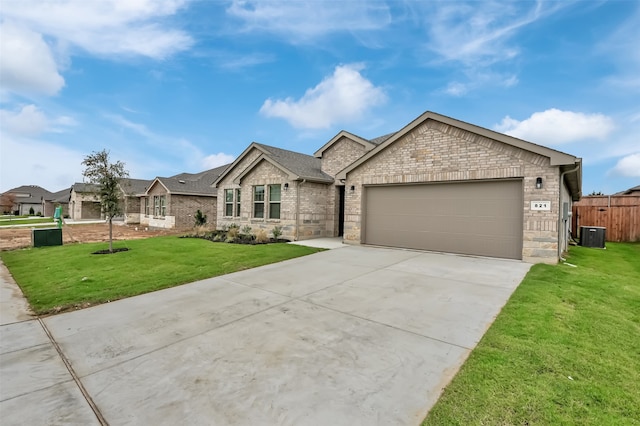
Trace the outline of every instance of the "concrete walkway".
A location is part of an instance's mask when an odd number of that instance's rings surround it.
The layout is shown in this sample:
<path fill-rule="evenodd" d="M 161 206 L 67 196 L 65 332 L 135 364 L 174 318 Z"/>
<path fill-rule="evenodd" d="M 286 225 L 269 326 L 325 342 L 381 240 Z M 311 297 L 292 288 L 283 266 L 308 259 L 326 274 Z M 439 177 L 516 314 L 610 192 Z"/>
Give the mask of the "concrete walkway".
<path fill-rule="evenodd" d="M 26 424 L 97 423 L 90 403 L 109 424 L 319 425 L 418 425 L 531 266 L 515 261 L 367 247 L 349 246 L 329 251 L 43 319 L 44 328 L 35 320 L 2 327 L 2 386 L 0 406 L 4 424 Z M 57 348 L 64 356 L 74 376 L 67 371 Z M 48 339 L 47 332 L 55 339 L 56 346 Z"/>
<path fill-rule="evenodd" d="M 3 425 L 47 424 L 52 425 L 77 424 L 89 425 L 100 424 L 70 372 L 44 326 L 33 314 L 25 298 L 4 264 L 0 260 L 0 420 Z"/>

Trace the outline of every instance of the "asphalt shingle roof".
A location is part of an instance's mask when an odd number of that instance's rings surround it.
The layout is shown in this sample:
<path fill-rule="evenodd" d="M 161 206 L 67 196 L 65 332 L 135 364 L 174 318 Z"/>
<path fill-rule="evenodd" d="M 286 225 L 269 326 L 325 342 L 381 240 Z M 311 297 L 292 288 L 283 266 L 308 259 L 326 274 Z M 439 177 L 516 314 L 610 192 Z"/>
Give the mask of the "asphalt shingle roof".
<path fill-rule="evenodd" d="M 123 191 L 129 196 L 135 196 L 140 194 L 144 194 L 147 189 L 152 182 L 152 180 L 133 179 L 129 178 L 125 178 L 120 180 L 120 185 Z"/>
<path fill-rule="evenodd" d="M 4 193 L 11 193 L 16 194 L 16 203 L 25 203 L 33 204 L 42 202 L 43 198 L 46 199 L 52 195 L 52 193 L 44 188 L 36 185 L 24 185 L 7 191 Z M 20 195 L 28 195 L 26 196 L 18 196 Z"/>
<path fill-rule="evenodd" d="M 315 157 L 258 143 L 254 144 L 268 153 L 269 157 L 286 169 L 292 172 L 303 179 L 325 182 L 333 182 L 333 178 L 321 170 L 321 160 Z"/>
<path fill-rule="evenodd" d="M 170 193 L 183 194 L 189 194 L 208 195 L 215 196 L 217 193 L 217 189 L 212 187 L 212 183 L 220 176 L 229 165 L 225 165 L 194 174 L 187 173 L 183 173 L 170 177 L 159 177 L 157 178 L 167 189 Z"/>
<path fill-rule="evenodd" d="M 394 132 L 374 138 L 368 141 L 371 143 L 375 145 L 379 145 L 383 143 L 397 133 L 398 132 Z"/>

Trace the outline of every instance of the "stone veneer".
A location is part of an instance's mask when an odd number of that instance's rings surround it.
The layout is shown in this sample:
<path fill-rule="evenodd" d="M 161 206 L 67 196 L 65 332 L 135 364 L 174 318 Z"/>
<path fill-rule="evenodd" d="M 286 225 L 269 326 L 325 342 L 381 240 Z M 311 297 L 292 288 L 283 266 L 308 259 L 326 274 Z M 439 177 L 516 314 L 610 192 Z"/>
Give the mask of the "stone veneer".
<path fill-rule="evenodd" d="M 464 181 L 519 178 L 523 180 L 524 195 L 523 212 L 523 260 L 535 263 L 556 263 L 558 250 L 559 168 L 550 166 L 548 158 L 433 120 L 427 120 L 348 174 L 346 186 L 355 185 L 355 191 L 346 191 L 345 208 L 345 242 L 357 244 L 361 242 L 362 216 L 362 194 L 364 185 Z M 537 200 L 551 200 L 551 211 L 531 211 L 530 203 Z M 543 177 L 544 189 L 535 189 L 536 177 Z"/>

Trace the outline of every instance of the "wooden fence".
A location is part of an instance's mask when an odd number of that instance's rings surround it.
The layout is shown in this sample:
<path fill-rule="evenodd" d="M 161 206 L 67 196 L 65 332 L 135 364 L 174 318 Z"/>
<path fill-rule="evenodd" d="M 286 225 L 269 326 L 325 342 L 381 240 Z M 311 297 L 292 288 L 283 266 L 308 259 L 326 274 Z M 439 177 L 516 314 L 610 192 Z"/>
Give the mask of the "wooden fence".
<path fill-rule="evenodd" d="M 575 238 L 579 237 L 580 226 L 597 226 L 606 228 L 606 240 L 616 242 L 631 242 L 640 241 L 640 196 L 630 195 L 622 195 L 618 196 L 585 196 L 579 201 L 573 204 L 572 213 L 572 231 Z"/>

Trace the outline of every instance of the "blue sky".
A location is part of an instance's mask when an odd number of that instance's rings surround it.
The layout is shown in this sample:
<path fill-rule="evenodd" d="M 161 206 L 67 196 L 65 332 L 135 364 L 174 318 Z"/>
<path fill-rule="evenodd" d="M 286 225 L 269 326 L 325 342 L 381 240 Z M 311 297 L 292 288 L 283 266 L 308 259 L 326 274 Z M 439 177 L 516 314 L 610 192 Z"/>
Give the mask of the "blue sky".
<path fill-rule="evenodd" d="M 583 157 L 583 194 L 598 190 L 608 194 L 640 185 L 640 1 L 514 1 L 345 1 L 91 0 L 3 0 L 0 6 L 0 192 L 25 184 L 36 184 L 55 192 L 82 180 L 82 158 L 93 151 L 108 149 L 113 160 L 123 160 L 132 177 L 144 179 L 205 170 L 232 161 L 253 141 L 311 154 L 342 129 L 370 139 L 397 130 L 428 110 Z"/>

